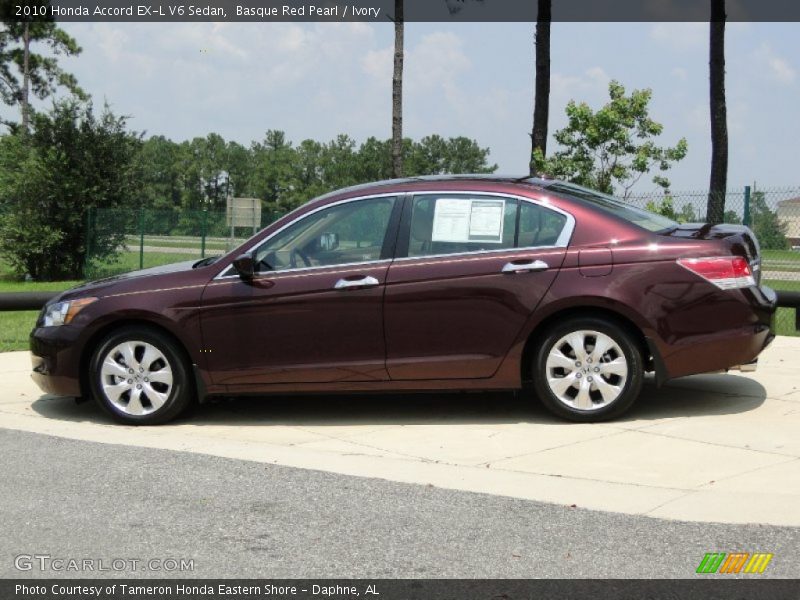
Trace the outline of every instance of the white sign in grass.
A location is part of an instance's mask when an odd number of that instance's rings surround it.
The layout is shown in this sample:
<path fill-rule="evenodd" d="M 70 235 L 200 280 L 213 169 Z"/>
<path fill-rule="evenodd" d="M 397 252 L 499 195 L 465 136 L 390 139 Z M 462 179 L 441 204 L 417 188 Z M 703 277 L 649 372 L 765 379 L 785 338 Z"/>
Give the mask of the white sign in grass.
<path fill-rule="evenodd" d="M 232 228 L 237 227 L 251 227 L 255 231 L 260 226 L 261 220 L 261 200 L 258 198 L 235 198 L 229 197 L 227 200 L 227 212 L 226 210 L 227 225 Z"/>

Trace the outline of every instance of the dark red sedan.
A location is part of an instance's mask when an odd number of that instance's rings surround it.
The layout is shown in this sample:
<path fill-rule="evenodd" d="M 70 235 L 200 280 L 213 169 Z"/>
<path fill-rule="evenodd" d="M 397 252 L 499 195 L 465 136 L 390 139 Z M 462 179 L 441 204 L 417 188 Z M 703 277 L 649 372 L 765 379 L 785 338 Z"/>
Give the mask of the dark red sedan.
<path fill-rule="evenodd" d="M 657 383 L 685 375 L 735 368 L 749 369 L 773 337 L 770 328 L 776 295 L 760 283 L 760 255 L 757 241 L 747 226 L 680 224 L 599 193 L 567 183 L 527 178 L 452 176 L 387 181 L 350 188 L 315 199 L 271 225 L 226 256 L 146 270 L 85 284 L 61 294 L 44 308 L 31 337 L 34 377 L 44 391 L 67 396 L 91 396 L 115 418 L 127 424 L 155 424 L 173 419 L 193 402 L 215 395 L 422 390 L 529 390 L 557 415 L 576 421 L 600 421 L 621 415 L 638 397 L 645 372 L 654 372 Z"/>

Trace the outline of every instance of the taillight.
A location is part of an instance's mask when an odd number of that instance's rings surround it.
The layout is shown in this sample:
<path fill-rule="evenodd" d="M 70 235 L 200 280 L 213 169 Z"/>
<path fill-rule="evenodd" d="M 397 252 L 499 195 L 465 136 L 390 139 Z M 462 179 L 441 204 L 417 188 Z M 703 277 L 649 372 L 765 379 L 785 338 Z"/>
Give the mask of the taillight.
<path fill-rule="evenodd" d="M 744 288 L 756 285 L 754 278 L 749 265 L 744 257 L 734 256 L 716 257 L 678 259 L 678 264 L 702 277 L 722 289 Z"/>

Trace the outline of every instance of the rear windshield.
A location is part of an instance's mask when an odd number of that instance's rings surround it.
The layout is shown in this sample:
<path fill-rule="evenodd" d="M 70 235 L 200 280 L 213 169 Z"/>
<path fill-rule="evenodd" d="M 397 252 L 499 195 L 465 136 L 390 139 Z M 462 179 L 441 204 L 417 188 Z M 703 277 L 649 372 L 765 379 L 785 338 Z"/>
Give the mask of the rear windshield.
<path fill-rule="evenodd" d="M 603 210 L 652 232 L 658 232 L 676 228 L 680 224 L 668 218 L 630 205 L 609 195 L 573 184 L 565 183 L 557 183 L 547 187 L 548 190 L 574 197 L 592 204 Z"/>

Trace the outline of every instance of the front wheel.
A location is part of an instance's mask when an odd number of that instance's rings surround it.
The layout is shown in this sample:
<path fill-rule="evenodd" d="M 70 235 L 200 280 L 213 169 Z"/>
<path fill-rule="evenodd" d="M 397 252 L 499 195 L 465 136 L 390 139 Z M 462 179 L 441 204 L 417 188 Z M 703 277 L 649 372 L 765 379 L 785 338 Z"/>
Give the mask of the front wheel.
<path fill-rule="evenodd" d="M 110 334 L 99 345 L 90 362 L 90 379 L 93 396 L 100 406 L 118 421 L 127 424 L 145 425 L 160 424 L 175 418 L 190 405 L 193 391 L 185 359 L 176 344 L 167 336 L 157 330 L 145 327 L 124 327 Z"/>
<path fill-rule="evenodd" d="M 549 410 L 560 417 L 579 422 L 592 422 L 612 419 L 624 413 L 633 403 L 640 393 L 643 377 L 643 364 L 640 350 L 631 334 L 624 328 L 608 320 L 588 317 L 570 319 L 549 329 L 535 354 L 533 369 L 534 386 L 538 397 Z"/>

